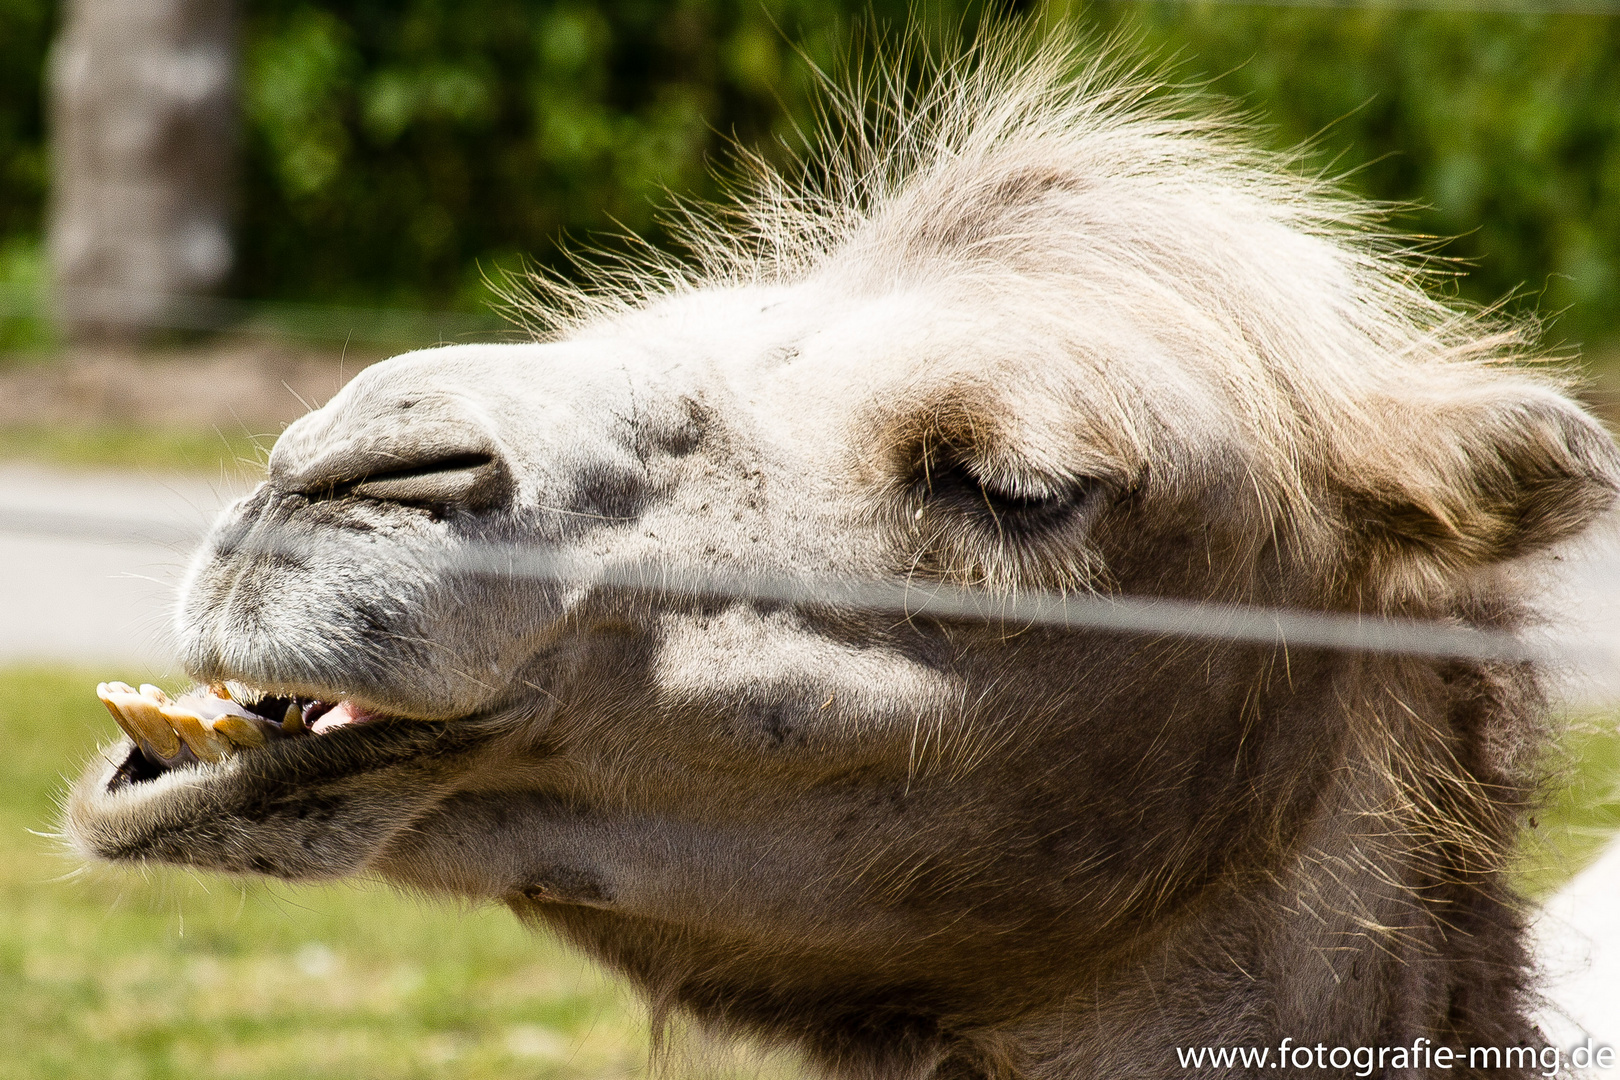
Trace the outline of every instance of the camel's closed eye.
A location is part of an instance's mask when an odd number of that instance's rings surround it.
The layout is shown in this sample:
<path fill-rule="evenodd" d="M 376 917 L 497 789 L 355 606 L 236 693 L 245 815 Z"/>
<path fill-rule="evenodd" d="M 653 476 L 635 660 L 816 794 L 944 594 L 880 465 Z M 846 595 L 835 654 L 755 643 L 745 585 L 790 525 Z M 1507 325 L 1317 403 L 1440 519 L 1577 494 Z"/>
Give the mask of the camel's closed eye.
<path fill-rule="evenodd" d="M 979 519 L 1010 538 L 1048 532 L 1086 515 L 1102 501 L 1104 483 L 1098 478 L 1089 476 L 1055 482 L 1044 478 L 985 476 L 966 458 L 949 449 L 932 455 L 922 463 L 914 488 L 919 502 L 918 517 L 933 511 Z"/>

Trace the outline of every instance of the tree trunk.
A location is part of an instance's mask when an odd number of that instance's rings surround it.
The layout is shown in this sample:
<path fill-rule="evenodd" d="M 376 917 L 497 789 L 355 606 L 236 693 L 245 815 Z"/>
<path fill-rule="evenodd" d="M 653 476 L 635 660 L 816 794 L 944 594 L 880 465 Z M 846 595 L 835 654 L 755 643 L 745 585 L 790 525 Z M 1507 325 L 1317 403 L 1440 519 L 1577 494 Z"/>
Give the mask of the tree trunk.
<path fill-rule="evenodd" d="M 136 339 L 152 327 L 184 325 L 188 303 L 222 283 L 233 261 L 229 229 L 235 121 L 236 43 L 232 0 L 69 0 L 48 70 L 52 179 L 49 243 L 58 315 L 72 339 Z"/>

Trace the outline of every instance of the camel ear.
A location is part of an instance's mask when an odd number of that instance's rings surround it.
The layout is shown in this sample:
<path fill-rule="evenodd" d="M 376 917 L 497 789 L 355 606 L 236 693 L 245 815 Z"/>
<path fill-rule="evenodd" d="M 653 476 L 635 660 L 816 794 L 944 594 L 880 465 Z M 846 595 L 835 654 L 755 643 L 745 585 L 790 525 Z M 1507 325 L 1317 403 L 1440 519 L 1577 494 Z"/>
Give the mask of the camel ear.
<path fill-rule="evenodd" d="M 1620 450 L 1595 419 L 1566 397 L 1539 385 L 1510 381 L 1476 388 L 1471 395 L 1424 402 L 1389 400 L 1379 412 L 1378 435 L 1351 460 L 1341 482 L 1350 523 L 1388 556 L 1426 559 L 1434 569 L 1465 569 L 1524 555 L 1581 532 L 1612 506 L 1620 483 Z"/>

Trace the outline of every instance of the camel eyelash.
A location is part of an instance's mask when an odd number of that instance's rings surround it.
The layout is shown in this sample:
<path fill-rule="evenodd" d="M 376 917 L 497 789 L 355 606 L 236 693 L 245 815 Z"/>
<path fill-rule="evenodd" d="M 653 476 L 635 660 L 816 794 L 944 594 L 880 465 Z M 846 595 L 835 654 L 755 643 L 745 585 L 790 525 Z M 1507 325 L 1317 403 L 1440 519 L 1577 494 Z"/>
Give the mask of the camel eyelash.
<path fill-rule="evenodd" d="M 932 510 L 982 520 L 1002 533 L 1033 534 L 1049 531 L 1069 522 L 1075 515 L 1097 504 L 1104 485 L 1102 479 L 1088 476 L 1057 484 L 1046 481 L 1015 487 L 1002 480 L 981 478 L 962 457 L 953 453 L 934 454 L 920 462 L 912 487 L 916 503 L 915 518 L 920 520 Z"/>

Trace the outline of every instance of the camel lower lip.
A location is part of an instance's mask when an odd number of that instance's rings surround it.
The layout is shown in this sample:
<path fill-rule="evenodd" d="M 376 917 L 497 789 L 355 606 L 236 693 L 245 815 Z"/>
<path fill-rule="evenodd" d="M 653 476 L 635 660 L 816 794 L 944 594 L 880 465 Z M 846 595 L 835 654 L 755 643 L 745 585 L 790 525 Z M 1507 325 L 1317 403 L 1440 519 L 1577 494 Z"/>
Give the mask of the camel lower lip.
<path fill-rule="evenodd" d="M 207 687 L 173 699 L 156 686 L 144 685 L 137 689 L 120 682 L 99 684 L 97 695 L 136 747 L 118 772 L 122 782 L 144 782 L 179 767 L 201 763 L 216 764 L 234 756 L 258 750 L 273 742 L 321 736 L 339 727 L 352 726 L 379 718 L 352 701 L 264 694 L 247 688 Z"/>

